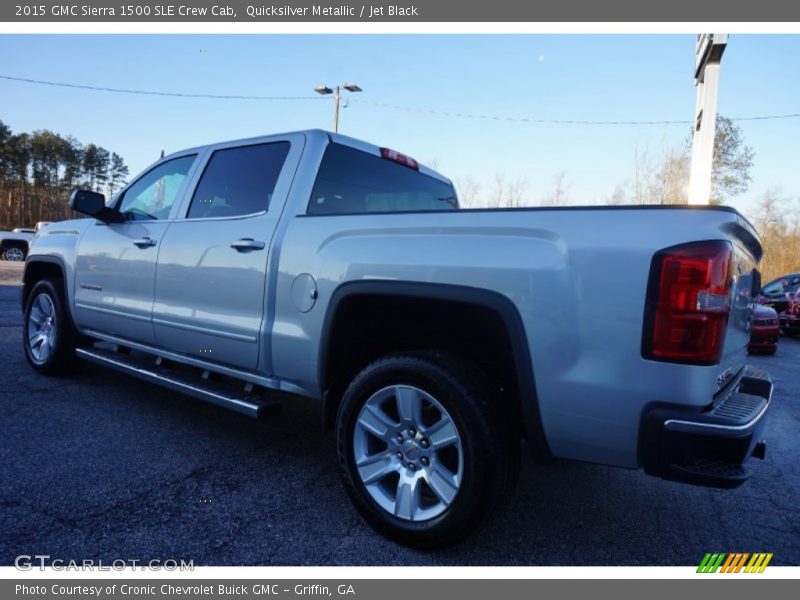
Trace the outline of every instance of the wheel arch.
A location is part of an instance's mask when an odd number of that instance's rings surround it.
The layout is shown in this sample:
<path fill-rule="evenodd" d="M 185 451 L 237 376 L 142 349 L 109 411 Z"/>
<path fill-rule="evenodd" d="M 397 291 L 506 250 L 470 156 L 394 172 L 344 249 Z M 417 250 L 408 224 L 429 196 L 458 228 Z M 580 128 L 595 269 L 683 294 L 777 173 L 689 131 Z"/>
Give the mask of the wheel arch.
<path fill-rule="evenodd" d="M 436 327 L 449 327 L 451 331 L 472 330 L 477 324 L 473 321 L 479 317 L 481 324 L 491 322 L 496 325 L 491 329 L 494 342 L 507 345 L 505 356 L 511 364 L 507 365 L 509 382 L 514 388 L 514 401 L 520 412 L 524 432 L 536 457 L 545 460 L 551 456 L 544 433 L 540 412 L 530 351 L 521 315 L 511 299 L 500 293 L 480 288 L 441 283 L 366 280 L 342 283 L 333 293 L 327 307 L 320 339 L 318 362 L 318 376 L 323 398 L 326 424 L 330 425 L 334 419 L 341 396 L 350 380 L 366 363 L 360 365 L 357 358 L 351 358 L 344 368 L 337 356 L 337 346 L 348 336 L 358 331 L 358 324 L 363 318 L 368 325 L 376 326 L 374 315 L 363 315 L 384 306 L 401 308 L 400 313 L 391 314 L 395 329 L 405 327 L 411 330 L 408 340 L 413 345 L 415 332 L 420 333 L 420 326 L 410 317 L 397 326 L 395 317 L 399 314 L 419 315 L 419 311 L 431 309 L 436 316 Z M 376 353 L 389 347 L 394 340 L 377 341 L 373 339 L 386 331 L 379 326 L 377 331 L 370 329 Z M 399 347 L 392 351 L 418 350 L 431 348 Z"/>
<path fill-rule="evenodd" d="M 0 255 L 7 249 L 12 247 L 21 249 L 26 257 L 29 253 L 30 249 L 30 244 L 26 240 L 12 239 L 2 239 L 0 242 Z"/>
<path fill-rule="evenodd" d="M 21 293 L 21 302 L 22 310 L 24 311 L 29 295 L 37 283 L 43 279 L 54 277 L 60 278 L 63 283 L 63 291 L 68 310 L 71 314 L 71 307 L 69 302 L 67 286 L 66 271 L 65 265 L 61 259 L 57 257 L 47 256 L 28 257 L 24 270 Z"/>

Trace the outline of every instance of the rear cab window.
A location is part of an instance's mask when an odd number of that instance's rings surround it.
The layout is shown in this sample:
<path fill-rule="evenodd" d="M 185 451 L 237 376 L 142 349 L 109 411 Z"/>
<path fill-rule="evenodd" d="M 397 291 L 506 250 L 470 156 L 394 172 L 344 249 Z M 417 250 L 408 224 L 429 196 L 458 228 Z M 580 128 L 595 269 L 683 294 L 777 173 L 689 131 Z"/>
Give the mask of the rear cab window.
<path fill-rule="evenodd" d="M 389 159 L 367 153 L 342 144 L 330 144 L 326 150 L 312 192 L 307 211 L 311 215 L 326 215 L 454 210 L 459 209 L 455 191 L 451 184 Z"/>

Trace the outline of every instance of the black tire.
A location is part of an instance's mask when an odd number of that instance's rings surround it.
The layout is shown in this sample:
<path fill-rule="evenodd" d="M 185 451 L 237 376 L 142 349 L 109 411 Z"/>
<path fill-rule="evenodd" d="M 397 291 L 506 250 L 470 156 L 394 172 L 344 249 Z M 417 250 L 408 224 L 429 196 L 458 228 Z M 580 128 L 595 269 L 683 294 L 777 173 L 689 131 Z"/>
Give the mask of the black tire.
<path fill-rule="evenodd" d="M 777 351 L 777 347 L 775 347 L 765 351 L 765 354 L 770 355 L 775 355 Z"/>
<path fill-rule="evenodd" d="M 6 261 L 13 262 L 21 262 L 26 259 L 28 250 L 27 245 L 11 243 L 3 247 L 2 252 L 0 252 L 0 258 Z"/>
<path fill-rule="evenodd" d="M 78 344 L 79 336 L 74 327 L 69 313 L 66 307 L 62 280 L 53 278 L 40 280 L 34 287 L 28 297 L 25 308 L 23 328 L 23 345 L 26 357 L 31 367 L 42 374 L 55 375 L 73 372 L 82 366 L 85 362 L 75 357 L 75 350 Z M 53 305 L 53 318 L 50 328 L 53 333 L 52 341 L 46 357 L 38 357 L 32 346 L 30 334 L 32 313 L 35 305 L 43 294 Z"/>
<path fill-rule="evenodd" d="M 452 357 L 434 352 L 422 352 L 387 356 L 370 364 L 358 374 L 346 390 L 338 410 L 336 429 L 339 466 L 348 494 L 365 519 L 381 533 L 403 544 L 419 548 L 430 548 L 450 544 L 467 534 L 490 512 L 510 497 L 516 482 L 520 465 L 520 432 L 514 411 L 497 397 L 487 379 L 479 370 Z M 374 393 L 392 385 L 413 386 L 431 395 L 442 405 L 455 425 L 461 440 L 463 455 L 462 480 L 454 499 L 441 514 L 429 519 L 416 521 L 400 518 L 380 506 L 369 493 L 356 468 L 354 450 L 355 427 L 361 409 Z"/>

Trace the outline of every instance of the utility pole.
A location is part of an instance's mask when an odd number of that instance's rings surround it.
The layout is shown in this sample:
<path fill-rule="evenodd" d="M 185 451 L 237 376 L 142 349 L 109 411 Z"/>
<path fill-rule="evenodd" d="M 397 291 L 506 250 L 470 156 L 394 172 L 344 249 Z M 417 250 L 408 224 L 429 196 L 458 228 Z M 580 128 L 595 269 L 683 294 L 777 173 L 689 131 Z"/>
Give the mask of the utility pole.
<path fill-rule="evenodd" d="M 333 129 L 334 132 L 338 132 L 341 91 L 342 88 L 352 93 L 363 91 L 357 84 L 346 83 L 341 86 L 337 86 L 333 89 L 327 86 L 320 86 L 314 89 L 314 91 L 322 95 L 327 95 L 334 94 L 334 106 Z"/>
<path fill-rule="evenodd" d="M 728 34 L 698 34 L 696 47 L 695 82 L 697 93 L 688 197 L 688 204 L 705 205 L 710 203 L 711 189 L 711 182 L 716 124 L 720 62 L 728 41 Z"/>

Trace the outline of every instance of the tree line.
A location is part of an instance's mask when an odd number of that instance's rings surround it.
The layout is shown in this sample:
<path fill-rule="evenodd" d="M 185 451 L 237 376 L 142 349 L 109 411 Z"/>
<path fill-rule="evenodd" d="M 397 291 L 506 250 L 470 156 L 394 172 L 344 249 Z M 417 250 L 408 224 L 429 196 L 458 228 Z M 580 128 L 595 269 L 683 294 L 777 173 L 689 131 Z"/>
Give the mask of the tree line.
<path fill-rule="evenodd" d="M 0 228 L 29 227 L 38 221 L 51 221 L 69 218 L 73 216 L 68 207 L 68 196 L 72 189 L 80 188 L 103 192 L 110 196 L 126 184 L 130 172 L 121 155 L 92 143 L 84 144 L 72 136 L 64 136 L 48 130 L 38 130 L 31 133 L 15 133 L 0 120 Z"/>
<path fill-rule="evenodd" d="M 686 204 L 691 162 L 691 134 L 675 147 L 666 147 L 660 155 L 650 155 L 638 147 L 634 148 L 631 177 L 619 183 L 609 196 L 601 200 L 601 204 L 613 205 L 638 204 Z M 800 270 L 800 197 L 794 200 L 778 189 L 769 189 L 759 198 L 757 207 L 749 216 L 760 234 L 765 254 L 760 266 L 764 282 L 787 273 Z M 531 193 L 529 182 L 523 177 L 512 178 L 498 172 L 489 185 L 481 185 L 470 174 L 456 180 L 460 200 L 465 207 L 500 207 L 555 206 L 572 204 L 566 172 L 555 174 L 548 189 L 543 190 L 538 197 Z M 730 119 L 718 115 L 715 135 L 711 199 L 711 204 L 723 204 L 748 190 L 752 179 L 751 172 L 755 157 L 753 149 L 746 144 L 740 127 Z"/>
<path fill-rule="evenodd" d="M 764 284 L 777 277 L 800 270 L 800 198 L 793 199 L 784 194 L 779 188 L 769 189 L 761 196 L 753 222 L 761 237 L 764 251 L 764 257 L 759 268 L 762 274 L 762 280 Z"/>
<path fill-rule="evenodd" d="M 686 204 L 690 170 L 692 137 L 690 133 L 678 146 L 666 148 L 661 156 L 651 156 L 637 146 L 634 151 L 632 177 L 619 183 L 611 195 L 603 199 L 602 204 Z M 554 176 L 549 189 L 537 198 L 531 193 L 529 181 L 524 177 L 511 178 L 502 173 L 497 173 L 489 185 L 481 185 L 470 174 L 456 180 L 460 200 L 465 207 L 496 207 L 555 206 L 571 204 L 567 172 L 563 170 Z M 750 173 L 754 160 L 753 148 L 745 144 L 741 129 L 730 119 L 718 115 L 715 135 L 712 179 L 711 204 L 721 204 L 747 191 L 752 178 Z"/>

